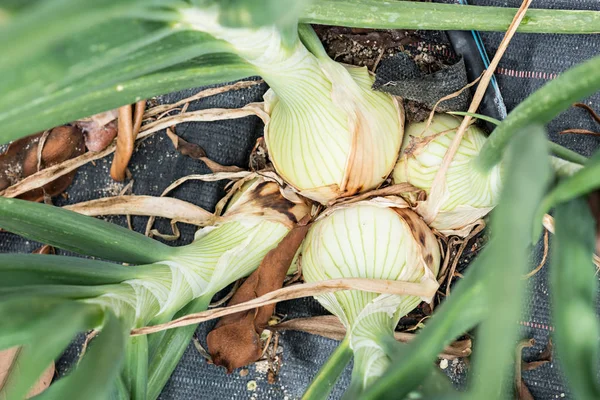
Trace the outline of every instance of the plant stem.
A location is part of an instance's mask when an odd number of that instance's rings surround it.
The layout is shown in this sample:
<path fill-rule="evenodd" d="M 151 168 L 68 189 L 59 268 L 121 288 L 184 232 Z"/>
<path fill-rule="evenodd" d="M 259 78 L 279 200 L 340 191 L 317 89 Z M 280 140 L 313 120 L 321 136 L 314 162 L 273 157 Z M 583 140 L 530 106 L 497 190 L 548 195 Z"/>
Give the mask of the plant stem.
<path fill-rule="evenodd" d="M 549 149 L 552 154 L 557 157 L 569 162 L 581 165 L 585 165 L 588 160 L 588 158 L 577 153 L 560 145 L 550 141 L 548 141 Z"/>
<path fill-rule="evenodd" d="M 196 324 L 166 331 L 161 339 L 156 351 L 149 363 L 148 374 L 148 383 L 147 398 L 151 400 L 157 399 L 189 344 L 196 329 Z M 175 317 L 188 314 L 202 311 L 207 309 L 213 296 L 209 294 L 196 299 L 183 308 Z"/>
<path fill-rule="evenodd" d="M 536 123 L 546 124 L 561 112 L 567 109 L 575 102 L 595 93 L 600 87 L 600 55 L 589 60 L 566 71 L 557 78 L 547 83 L 541 88 L 528 97 L 513 110 L 502 123 L 491 134 L 481 150 L 475 165 L 484 172 L 488 171 L 501 160 L 505 149 L 511 139 L 516 133 L 529 124 Z"/>
<path fill-rule="evenodd" d="M 300 20 L 305 23 L 366 28 L 395 29 L 452 30 L 506 31 L 516 13 L 517 8 L 491 7 L 399 1 L 383 2 L 379 0 L 322 0 L 313 2 L 305 8 Z M 600 33 L 600 13 L 595 11 L 549 10 L 533 9 L 528 11 L 526 16 L 519 28 L 518 32 L 545 33 Z"/>
<path fill-rule="evenodd" d="M 327 397 L 333 388 L 339 377 L 345 369 L 352 357 L 352 351 L 350 347 L 350 340 L 347 335 L 340 343 L 313 379 L 310 385 L 305 392 L 302 398 L 304 400 L 322 399 Z"/>

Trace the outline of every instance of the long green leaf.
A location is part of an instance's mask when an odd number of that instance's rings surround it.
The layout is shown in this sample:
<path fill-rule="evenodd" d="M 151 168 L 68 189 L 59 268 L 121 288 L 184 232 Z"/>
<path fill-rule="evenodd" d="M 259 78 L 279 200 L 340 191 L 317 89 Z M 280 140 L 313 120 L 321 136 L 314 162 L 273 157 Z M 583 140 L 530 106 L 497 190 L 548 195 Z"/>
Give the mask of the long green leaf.
<path fill-rule="evenodd" d="M 59 284 L 66 285 L 98 285 L 115 284 L 128 280 L 150 275 L 155 271 L 168 271 L 167 267 L 157 264 L 142 266 L 126 266 L 102 261 L 71 257 L 48 255 L 26 254 L 0 254 L 0 288 L 15 287 L 27 285 Z"/>
<path fill-rule="evenodd" d="M 600 352 L 598 341 L 600 330 L 596 312 L 596 301 L 598 286 L 598 281 L 592 259 L 595 250 L 596 224 L 585 199 L 578 198 L 558 206 L 555 213 L 556 235 L 554 240 L 550 274 L 551 282 L 552 315 L 555 327 L 555 338 L 557 355 L 574 397 L 578 399 L 600 399 L 600 386 L 597 379 L 598 363 Z"/>
<path fill-rule="evenodd" d="M 125 384 L 129 389 L 129 398 L 132 400 L 146 400 L 148 373 L 148 345 L 147 336 L 143 335 L 129 338 L 126 345 L 124 366 L 123 371 L 123 380 Z"/>
<path fill-rule="evenodd" d="M 62 299 L 69 300 L 80 300 L 94 298 L 107 293 L 111 293 L 128 290 L 132 290 L 129 286 L 109 285 L 87 286 L 79 285 L 27 285 L 16 287 L 0 288 L 0 301 L 22 293 L 27 293 L 32 296 Z"/>
<path fill-rule="evenodd" d="M 521 278 L 525 273 L 528 265 L 532 221 L 537 207 L 551 179 L 551 167 L 549 162 L 544 129 L 540 126 L 531 126 L 521 131 L 514 139 L 509 148 L 507 169 L 500 201 L 493 214 L 491 224 L 495 237 L 486 267 L 488 271 L 485 279 L 487 300 L 490 305 L 490 310 L 478 331 L 473 372 L 477 378 L 473 380 L 472 399 L 490 399 L 509 398 L 510 389 L 508 377 L 514 369 L 515 345 L 518 339 L 519 327 L 517 323 L 522 311 L 525 281 Z"/>
<path fill-rule="evenodd" d="M 563 180 L 549 193 L 545 197 L 539 207 L 535 223 L 535 229 L 533 235 L 534 238 L 539 237 L 542 218 L 547 213 L 556 205 L 587 194 L 596 189 L 600 188 L 600 152 L 597 152 L 586 164 L 584 168 L 581 169 L 573 175 Z"/>
<path fill-rule="evenodd" d="M 522 256 L 528 240 L 521 242 L 514 250 L 508 247 L 515 241 L 515 237 L 528 238 L 529 233 L 526 227 L 522 233 L 517 233 L 505 221 L 518 221 L 522 226 L 532 219 L 536 199 L 540 199 L 549 171 L 543 172 L 543 168 L 549 168 L 546 155 L 539 160 L 539 154 L 545 150 L 544 138 L 540 138 L 538 129 L 538 135 L 521 135 L 514 145 L 506 179 L 507 183 L 499 207 L 494 213 L 492 223 L 494 236 L 489 244 L 469 267 L 463 279 L 453 288 L 452 293 L 442 304 L 413 342 L 407 345 L 390 344 L 388 350 L 393 356 L 394 365 L 363 395 L 364 399 L 389 399 L 402 398 L 422 383 L 434 366 L 433 362 L 444 347 L 457 337 L 471 329 L 490 315 L 491 308 L 499 306 L 495 303 L 490 305 L 488 296 L 490 276 L 497 269 L 503 270 L 506 266 L 503 260 L 506 253 L 519 252 Z M 535 143 L 539 147 L 534 158 L 527 154 L 530 143 Z M 527 162 L 538 163 L 530 169 L 519 170 Z M 526 199 L 522 206 L 519 202 L 524 196 Z"/>
<path fill-rule="evenodd" d="M 434 362 L 441 351 L 455 339 L 471 329 L 483 319 L 488 311 L 488 306 L 484 298 L 485 288 L 482 278 L 482 269 L 484 269 L 486 249 L 470 266 L 463 278 L 452 290 L 452 295 L 447 298 L 412 343 L 405 345 L 395 345 L 387 349 L 388 354 L 393 354 L 393 364 L 385 374 L 380 378 L 361 396 L 365 399 L 391 399 L 402 398 L 421 384 L 435 366 Z"/>
<path fill-rule="evenodd" d="M 21 292 L 12 296 L 4 298 L 0 302 L 0 349 L 5 349 L 13 346 L 35 342 L 40 335 L 55 328 L 60 325 L 63 317 L 61 310 L 66 307 L 80 307 L 76 303 L 55 298 L 35 296 L 25 292 Z M 90 310 L 95 310 L 95 314 L 91 313 L 85 327 L 95 327 L 101 322 L 101 314 L 98 306 L 91 306 Z"/>
<path fill-rule="evenodd" d="M 148 264 L 165 260 L 173 253 L 173 248 L 122 227 L 100 220 L 82 215 L 56 207 L 19 200 L 0 197 L 0 227 L 11 232 L 16 233 L 30 239 L 82 254 L 93 256 L 116 261 L 140 264 Z"/>
<path fill-rule="evenodd" d="M 153 400 L 157 399 L 174 370 L 189 344 L 198 325 L 191 325 L 183 327 L 172 329 L 155 334 L 160 340 L 157 346 L 150 346 L 151 353 L 148 371 L 148 399 Z M 177 317 L 206 310 L 213 295 L 198 298 L 190 303 L 175 315 Z"/>
<path fill-rule="evenodd" d="M 96 307 L 79 303 L 71 302 L 62 305 L 53 312 L 53 321 L 56 325 L 46 326 L 47 329 L 36 329 L 35 334 L 35 339 L 21 348 L 7 376 L 0 393 L 0 398 L 7 399 L 20 399 L 24 397 L 40 375 L 64 350 L 76 334 L 90 328 L 90 320 L 97 314 Z"/>
<path fill-rule="evenodd" d="M 471 6 L 403 1 L 357 0 L 318 0 L 307 6 L 301 16 L 301 21 L 305 23 L 366 28 L 395 29 L 454 30 L 507 31 L 517 11 L 515 8 Z M 600 13 L 593 11 L 551 10 L 529 9 L 525 18 L 517 30 L 521 32 L 552 33 L 600 33 Z"/>
<path fill-rule="evenodd" d="M 340 343 L 325 363 L 320 369 L 316 376 L 312 379 L 310 384 L 304 393 L 302 399 L 307 400 L 327 398 L 332 390 L 336 382 L 346 368 L 352 358 L 353 352 L 350 346 L 350 341 L 349 337 L 345 337 Z"/>
<path fill-rule="evenodd" d="M 118 377 L 125 347 L 125 339 L 128 331 L 114 315 L 109 313 L 101 332 L 93 342 L 83 358 L 73 373 L 53 384 L 39 396 L 39 400 L 57 400 L 72 399 L 105 400 L 115 387 L 114 383 Z"/>
<path fill-rule="evenodd" d="M 575 102 L 591 95 L 600 89 L 600 55 L 591 59 L 568 70 L 555 79 L 547 83 L 519 104 L 491 134 L 481 150 L 477 160 L 476 167 L 486 172 L 499 162 L 507 145 L 515 134 L 529 124 L 537 123 L 544 124 L 549 122 L 561 112 L 569 108 Z"/>
<path fill-rule="evenodd" d="M 152 73 L 122 81 L 118 84 L 114 84 L 112 78 L 107 82 L 90 87 L 86 82 L 79 82 L 73 86 L 72 92 L 67 89 L 44 97 L 37 102 L 35 108 L 25 105 L 18 114 L 8 117 L 0 112 L 0 118 L 4 128 L 0 134 L 0 144 L 55 126 L 143 99 L 188 88 L 232 81 L 255 75 L 254 68 L 244 63 L 239 57 L 224 53 L 204 56 Z"/>

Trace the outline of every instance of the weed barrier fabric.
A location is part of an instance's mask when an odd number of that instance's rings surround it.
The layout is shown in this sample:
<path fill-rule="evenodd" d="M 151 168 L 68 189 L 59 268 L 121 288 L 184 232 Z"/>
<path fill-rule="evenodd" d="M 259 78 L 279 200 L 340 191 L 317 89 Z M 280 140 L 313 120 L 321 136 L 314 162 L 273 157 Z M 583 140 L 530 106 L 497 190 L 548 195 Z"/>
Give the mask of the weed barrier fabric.
<path fill-rule="evenodd" d="M 336 341 L 300 332 L 287 331 L 281 334 L 280 345 L 283 350 L 283 364 L 276 382 L 269 385 L 264 365 L 250 366 L 248 375 L 242 376 L 239 369 L 228 376 L 224 369 L 209 365 L 191 343 L 160 397 L 164 400 L 213 399 L 295 399 L 300 397 L 312 378 L 337 345 Z M 516 34 L 501 62 L 496 74 L 508 111 L 513 109 L 522 100 L 557 74 L 600 52 L 600 39 L 591 35 L 556 35 Z M 144 142 L 134 154 L 129 167 L 134 178 L 133 193 L 158 196 L 173 181 L 183 176 L 210 172 L 203 163 L 178 154 L 163 131 Z M 262 125 L 257 117 L 247 117 L 239 120 L 204 123 L 188 123 L 177 126 L 176 132 L 186 140 L 203 146 L 210 158 L 224 165 L 247 166 L 248 157 L 256 139 L 262 135 Z M 545 347 L 552 330 L 547 270 L 547 265 L 529 281 L 528 311 L 521 319 L 523 337 L 533 337 L 536 341 L 535 347 L 523 351 L 525 361 L 536 359 Z M 64 205 L 118 194 L 124 185 L 112 181 L 109 172 L 112 156 L 79 168 L 74 182 L 67 191 L 68 199 L 56 198 L 55 204 Z M 553 140 L 588 157 L 600 144 L 600 138 L 578 135 L 558 135 L 560 131 L 570 128 L 597 130 L 598 128 L 584 110 L 572 108 L 562 114 L 549 125 L 549 135 Z M 561 379 L 560 368 L 556 360 L 535 370 L 522 373 L 527 385 L 536 399 L 572 398 Z M 224 193 L 225 182 L 204 182 L 192 181 L 175 190 L 171 195 L 198 205 L 211 211 Z M 254 101 L 260 101 L 266 88 L 265 84 L 208 98 L 190 104 L 190 110 L 218 107 L 239 107 Z M 292 318 L 327 314 L 316 301 L 309 298 L 281 303 L 277 307 L 277 313 Z M 533 0 L 532 8 L 554 8 L 600 10 L 600 3 L 596 0 Z M 0 232 L 0 252 L 31 252 L 40 245 L 6 232 Z M 57 364 L 57 371 L 63 375 L 77 358 L 83 339 L 83 335 L 65 353 Z M 502 39 L 503 33 L 481 33 L 490 58 Z M 519 7 L 520 0 L 471 0 L 470 4 L 478 5 Z M 181 238 L 169 244 L 182 245 L 191 242 L 195 228 L 180 223 Z M 198 91 L 193 89 L 159 97 L 159 103 L 170 103 L 189 96 Z M 461 366 L 450 361 L 446 370 L 457 383 L 465 382 Z M 332 393 L 332 399 L 339 399 L 349 381 L 350 371 L 349 367 Z M 202 344 L 215 321 L 201 325 L 196 333 Z M 543 245 L 539 242 L 532 255 L 531 264 L 533 269 L 542 258 Z M 139 233 L 145 230 L 146 218 L 133 216 L 133 226 Z M 154 226 L 164 233 L 171 233 L 168 221 L 159 219 Z M 585 101 L 597 110 L 600 103 L 600 93 Z M 109 221 L 126 226 L 125 217 L 109 217 Z"/>

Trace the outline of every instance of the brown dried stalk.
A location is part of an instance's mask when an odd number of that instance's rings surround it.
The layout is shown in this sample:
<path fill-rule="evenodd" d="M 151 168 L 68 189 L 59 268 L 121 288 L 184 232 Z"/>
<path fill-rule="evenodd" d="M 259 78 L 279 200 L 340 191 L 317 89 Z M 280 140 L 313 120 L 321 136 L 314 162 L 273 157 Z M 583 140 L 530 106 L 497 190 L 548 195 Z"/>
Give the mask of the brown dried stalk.
<path fill-rule="evenodd" d="M 147 216 L 168 218 L 174 220 L 199 226 L 211 225 L 215 218 L 213 214 L 193 204 L 174 198 L 146 196 L 125 196 L 120 196 L 97 199 L 63 207 L 64 208 L 78 213 L 90 216 L 115 215 L 130 215 Z"/>
<path fill-rule="evenodd" d="M 112 178 L 117 181 L 121 181 L 125 180 L 127 166 L 133 153 L 135 140 L 132 119 L 133 109 L 131 105 L 126 105 L 119 108 L 118 113 L 118 130 L 115 155 L 111 167 L 110 173 Z"/>
<path fill-rule="evenodd" d="M 276 331 L 293 330 L 301 331 L 335 340 L 342 340 L 346 334 L 346 330 L 344 326 L 337 317 L 330 315 L 322 316 L 304 318 L 298 318 L 272 325 L 267 329 Z M 457 341 L 446 347 L 443 353 L 439 355 L 441 358 L 452 359 L 463 357 L 468 357 L 471 353 L 472 344 L 470 339 L 466 339 Z M 396 340 L 405 343 L 409 342 L 415 338 L 416 334 L 405 332 L 396 332 L 394 334 Z"/>
<path fill-rule="evenodd" d="M 317 282 L 294 285 L 279 289 L 249 301 L 228 307 L 191 314 L 163 324 L 133 329 L 130 334 L 134 336 L 153 333 L 168 329 L 200 323 L 213 319 L 283 301 L 312 296 L 344 290 L 360 290 L 369 292 L 416 296 L 429 299 L 435 295 L 438 285 L 431 282 L 416 283 L 412 282 L 356 278 L 344 278 Z"/>
<path fill-rule="evenodd" d="M 242 81 L 229 85 L 213 88 L 206 89 L 199 92 L 194 95 L 171 104 L 161 105 L 149 109 L 144 115 L 144 119 L 145 119 L 162 114 L 194 101 L 230 91 L 235 91 L 248 88 L 257 85 L 262 84 L 264 80 L 258 80 L 256 81 Z"/>
<path fill-rule="evenodd" d="M 0 196 L 12 198 L 53 181 L 59 177 L 65 175 L 90 162 L 104 157 L 114 152 L 117 144 L 113 143 L 104 150 L 100 152 L 88 152 L 82 155 L 45 169 L 28 177 L 0 192 Z M 161 130 L 182 122 L 203 121 L 212 121 L 239 118 L 251 115 L 256 115 L 257 105 L 254 104 L 250 107 L 247 106 L 239 109 L 206 109 L 165 118 L 161 120 L 150 123 L 143 126 L 140 133 L 137 138 L 138 142 L 156 133 Z"/>

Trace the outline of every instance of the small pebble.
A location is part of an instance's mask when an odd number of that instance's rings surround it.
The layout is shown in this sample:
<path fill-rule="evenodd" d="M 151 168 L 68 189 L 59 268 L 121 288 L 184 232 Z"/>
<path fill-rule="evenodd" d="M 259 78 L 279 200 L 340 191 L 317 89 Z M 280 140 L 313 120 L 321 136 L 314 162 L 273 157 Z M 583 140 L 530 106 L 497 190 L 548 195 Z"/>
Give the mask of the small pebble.
<path fill-rule="evenodd" d="M 441 369 L 446 369 L 448 366 L 448 361 L 447 359 L 443 359 L 441 360 L 439 365 Z"/>

